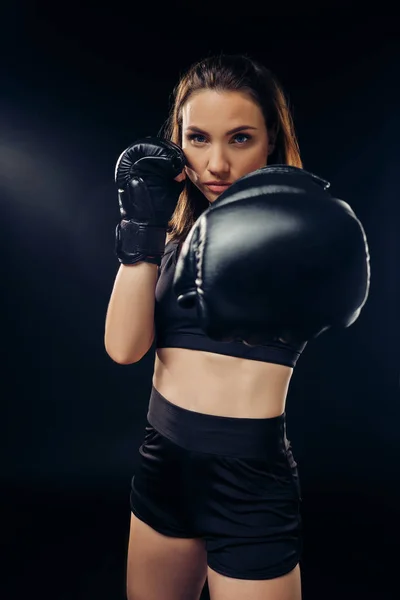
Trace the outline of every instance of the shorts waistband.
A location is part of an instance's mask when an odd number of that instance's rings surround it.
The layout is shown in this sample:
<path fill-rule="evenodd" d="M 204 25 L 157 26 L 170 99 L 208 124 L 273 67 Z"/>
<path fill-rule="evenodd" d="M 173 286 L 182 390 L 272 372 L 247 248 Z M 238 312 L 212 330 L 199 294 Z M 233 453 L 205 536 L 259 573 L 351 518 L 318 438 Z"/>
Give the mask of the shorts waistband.
<path fill-rule="evenodd" d="M 193 451 L 241 457 L 258 458 L 265 455 L 273 457 L 278 453 L 285 452 L 290 444 L 286 437 L 286 413 L 276 417 L 268 418 L 241 418 L 212 415 L 191 411 L 178 406 L 170 402 L 157 391 L 153 386 L 151 391 L 147 419 L 152 427 L 176 444 Z"/>

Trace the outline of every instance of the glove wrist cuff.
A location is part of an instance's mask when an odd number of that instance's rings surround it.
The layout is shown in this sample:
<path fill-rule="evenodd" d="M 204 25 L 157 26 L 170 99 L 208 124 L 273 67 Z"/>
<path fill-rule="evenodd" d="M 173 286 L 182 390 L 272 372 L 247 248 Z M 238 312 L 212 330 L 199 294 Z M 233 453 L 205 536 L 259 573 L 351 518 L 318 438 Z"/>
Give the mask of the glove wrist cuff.
<path fill-rule="evenodd" d="M 132 220 L 123 220 L 116 226 L 115 239 L 115 252 L 119 261 L 123 264 L 133 264 L 137 262 L 148 262 L 154 264 L 160 265 L 162 256 L 165 248 L 166 228 L 153 226 Z"/>

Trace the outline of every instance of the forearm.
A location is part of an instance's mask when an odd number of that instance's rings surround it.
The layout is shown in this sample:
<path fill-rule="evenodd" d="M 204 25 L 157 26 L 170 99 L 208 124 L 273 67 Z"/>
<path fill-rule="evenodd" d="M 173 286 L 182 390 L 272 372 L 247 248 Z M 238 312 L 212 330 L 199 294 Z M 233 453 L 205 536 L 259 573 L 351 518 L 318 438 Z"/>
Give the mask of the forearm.
<path fill-rule="evenodd" d="M 155 291 L 158 271 L 156 265 L 144 262 L 140 262 L 133 265 L 121 265 L 116 276 L 106 315 L 104 341 L 106 352 L 116 362 L 122 364 L 130 364 L 136 362 L 142 358 L 150 348 L 154 338 L 154 317 Z"/>

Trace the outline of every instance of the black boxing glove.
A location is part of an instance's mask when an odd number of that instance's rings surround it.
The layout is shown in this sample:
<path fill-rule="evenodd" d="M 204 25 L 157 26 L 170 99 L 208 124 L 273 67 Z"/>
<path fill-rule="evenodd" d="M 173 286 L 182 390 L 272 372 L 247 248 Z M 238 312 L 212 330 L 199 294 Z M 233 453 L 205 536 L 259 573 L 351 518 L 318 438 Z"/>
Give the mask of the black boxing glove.
<path fill-rule="evenodd" d="M 253 346 L 273 340 L 283 340 L 293 344 L 310 340 L 331 327 L 348 327 L 357 319 L 369 293 L 370 277 L 369 251 L 363 227 L 348 204 L 333 197 L 326 191 L 329 183 L 301 169 L 284 165 L 271 165 L 244 176 L 228 188 L 196 221 L 184 243 L 176 266 L 173 287 L 179 305 L 184 308 L 196 307 L 201 327 L 209 337 L 219 341 L 241 340 Z"/>
<path fill-rule="evenodd" d="M 166 230 L 170 219 L 175 209 L 184 184 L 174 180 L 182 171 L 186 163 L 184 154 L 180 147 L 169 141 L 153 137 L 148 137 L 137 141 L 125 150 L 118 159 L 115 170 L 115 181 L 117 185 L 120 211 L 122 219 L 116 228 L 115 252 L 119 261 L 123 264 L 134 264 L 141 261 L 160 265 L 165 246 Z"/>

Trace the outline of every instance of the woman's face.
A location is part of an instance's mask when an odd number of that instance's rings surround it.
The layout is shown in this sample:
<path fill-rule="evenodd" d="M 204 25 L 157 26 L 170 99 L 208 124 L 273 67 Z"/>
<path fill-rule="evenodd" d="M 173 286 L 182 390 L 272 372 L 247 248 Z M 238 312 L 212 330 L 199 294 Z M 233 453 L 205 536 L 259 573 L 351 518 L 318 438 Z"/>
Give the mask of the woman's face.
<path fill-rule="evenodd" d="M 261 109 L 246 93 L 234 91 L 220 92 L 212 90 L 203 90 L 192 95 L 183 107 L 182 118 L 182 148 L 189 164 L 185 169 L 186 174 L 210 202 L 214 202 L 222 192 L 239 178 L 266 165 L 268 156 L 273 150 Z M 216 182 L 221 185 L 213 185 L 209 182 Z"/>

